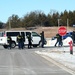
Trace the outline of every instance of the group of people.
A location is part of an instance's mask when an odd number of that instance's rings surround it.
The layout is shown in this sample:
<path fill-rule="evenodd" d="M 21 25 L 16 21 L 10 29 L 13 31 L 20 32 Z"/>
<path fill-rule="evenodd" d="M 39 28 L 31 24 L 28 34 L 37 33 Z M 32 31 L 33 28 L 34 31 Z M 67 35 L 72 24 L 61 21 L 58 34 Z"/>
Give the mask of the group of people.
<path fill-rule="evenodd" d="M 18 44 L 18 48 L 20 49 L 24 49 L 24 47 L 25 37 L 24 36 L 19 34 L 20 35 L 18 35 L 16 40 Z M 28 48 L 31 48 L 32 44 L 31 32 L 28 36 L 27 34 L 28 42 Z M 12 39 L 9 35 L 7 38 L 8 45 L 8 49 L 11 49 L 12 48 L 11 44 L 12 46 Z"/>
<path fill-rule="evenodd" d="M 62 46 L 62 36 L 58 34 L 56 34 L 57 42 L 56 40 L 55 47 L 57 46 L 58 43 L 58 46 Z"/>
<path fill-rule="evenodd" d="M 17 37 L 18 47 L 19 49 L 23 49 L 24 47 L 25 37 L 19 34 Z"/>
<path fill-rule="evenodd" d="M 16 40 L 18 44 L 18 48 L 20 49 L 24 49 L 25 45 L 24 44 L 25 40 L 25 36 L 24 36 L 21 34 L 18 35 Z M 28 33 L 27 37 L 28 41 L 28 49 L 32 48 L 32 44 L 33 40 L 32 41 L 31 33 Z M 43 49 L 44 45 L 44 32 L 43 30 L 41 34 L 40 32 L 41 40 L 41 45 L 40 45 Z M 11 44 L 12 46 L 12 40 L 11 36 L 8 36 L 7 39 L 8 45 L 9 43 L 8 48 L 11 49 L 12 48 Z"/>

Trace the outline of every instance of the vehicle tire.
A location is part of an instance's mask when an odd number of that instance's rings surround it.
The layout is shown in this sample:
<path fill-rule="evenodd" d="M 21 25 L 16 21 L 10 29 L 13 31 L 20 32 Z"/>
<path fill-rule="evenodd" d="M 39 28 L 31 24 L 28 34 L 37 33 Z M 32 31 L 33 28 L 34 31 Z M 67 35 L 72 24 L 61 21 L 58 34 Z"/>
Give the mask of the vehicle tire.
<path fill-rule="evenodd" d="M 16 47 L 16 43 L 14 42 L 12 42 L 11 45 L 12 48 L 15 48 Z"/>
<path fill-rule="evenodd" d="M 3 45 L 3 46 L 6 50 L 8 47 L 8 45 Z"/>

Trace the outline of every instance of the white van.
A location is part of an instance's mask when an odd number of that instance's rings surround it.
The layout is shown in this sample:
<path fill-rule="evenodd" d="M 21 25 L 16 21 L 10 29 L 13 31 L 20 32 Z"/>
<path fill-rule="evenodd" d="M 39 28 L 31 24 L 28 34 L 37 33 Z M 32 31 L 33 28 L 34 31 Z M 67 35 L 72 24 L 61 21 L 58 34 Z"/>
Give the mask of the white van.
<path fill-rule="evenodd" d="M 30 32 L 31 34 L 31 36 L 33 41 L 32 42 L 32 46 L 35 47 L 42 45 L 41 44 L 41 39 L 40 35 L 36 32 L 28 31 L 2 31 L 4 32 L 0 32 L 0 45 L 3 45 L 4 48 L 7 48 L 8 46 L 7 40 L 7 36 L 11 36 L 12 40 L 12 48 L 16 48 L 14 47 L 18 45 L 17 40 L 16 40 L 18 35 L 21 34 L 25 37 L 25 43 L 23 44 L 28 45 L 28 43 L 27 34 L 28 36 Z M 46 40 L 44 40 L 44 44 L 46 44 Z"/>

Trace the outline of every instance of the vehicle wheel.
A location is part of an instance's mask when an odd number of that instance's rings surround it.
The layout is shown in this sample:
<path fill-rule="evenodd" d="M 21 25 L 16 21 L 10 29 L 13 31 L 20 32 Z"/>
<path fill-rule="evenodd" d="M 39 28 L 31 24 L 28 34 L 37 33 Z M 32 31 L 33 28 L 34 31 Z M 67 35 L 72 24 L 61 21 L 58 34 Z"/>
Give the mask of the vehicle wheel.
<path fill-rule="evenodd" d="M 6 50 L 8 47 L 8 45 L 3 45 L 3 46 Z"/>
<path fill-rule="evenodd" d="M 15 48 L 16 47 L 16 43 L 14 42 L 12 42 L 11 45 L 12 48 Z"/>

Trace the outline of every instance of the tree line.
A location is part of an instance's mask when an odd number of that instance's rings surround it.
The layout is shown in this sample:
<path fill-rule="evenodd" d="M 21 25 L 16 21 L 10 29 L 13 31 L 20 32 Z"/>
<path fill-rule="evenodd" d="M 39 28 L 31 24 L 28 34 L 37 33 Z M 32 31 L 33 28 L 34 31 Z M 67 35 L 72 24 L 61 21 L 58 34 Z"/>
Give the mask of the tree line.
<path fill-rule="evenodd" d="M 65 11 L 60 13 L 58 12 L 52 12 L 51 14 L 51 12 L 46 15 L 44 12 L 38 11 L 34 11 L 26 14 L 22 17 L 21 18 L 17 15 L 14 14 L 8 18 L 7 22 L 5 23 L 0 22 L 0 28 L 4 28 L 2 27 L 8 28 L 10 26 L 13 28 L 17 28 L 21 27 L 25 28 L 30 27 L 42 26 L 47 27 L 58 26 L 58 24 L 59 22 L 59 25 L 66 26 L 67 26 L 67 18 L 68 20 L 68 24 L 71 28 L 75 23 L 75 11 L 69 11 L 65 10 Z M 2 25 L 6 24 L 5 25 L 5 26 Z"/>

